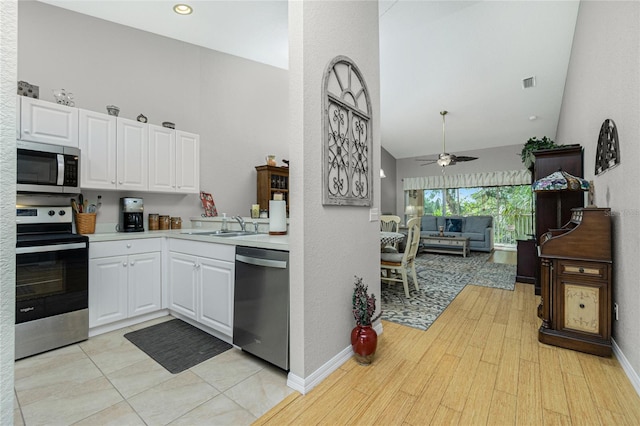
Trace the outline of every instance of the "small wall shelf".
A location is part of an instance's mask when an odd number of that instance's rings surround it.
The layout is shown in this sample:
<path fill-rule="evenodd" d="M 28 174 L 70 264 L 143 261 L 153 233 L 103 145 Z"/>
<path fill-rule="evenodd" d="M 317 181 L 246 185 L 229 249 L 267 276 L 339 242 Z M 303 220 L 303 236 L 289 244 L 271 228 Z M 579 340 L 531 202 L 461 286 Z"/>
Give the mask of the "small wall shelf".
<path fill-rule="evenodd" d="M 256 166 L 257 176 L 257 202 L 260 206 L 261 211 L 264 209 L 269 210 L 269 200 L 273 200 L 274 194 L 281 193 L 285 202 L 286 200 L 286 209 L 288 214 L 289 208 L 289 167 L 282 167 L 263 165 L 261 166 Z"/>

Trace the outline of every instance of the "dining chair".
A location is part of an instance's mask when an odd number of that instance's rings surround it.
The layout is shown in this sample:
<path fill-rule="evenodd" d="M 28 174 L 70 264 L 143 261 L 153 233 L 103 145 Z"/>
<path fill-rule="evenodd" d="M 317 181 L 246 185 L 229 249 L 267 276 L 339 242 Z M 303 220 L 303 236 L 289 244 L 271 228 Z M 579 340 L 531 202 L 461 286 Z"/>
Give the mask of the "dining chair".
<path fill-rule="evenodd" d="M 393 215 L 380 215 L 380 230 L 388 232 L 398 232 L 401 219 L 399 216 Z M 398 253 L 398 242 L 391 245 L 386 245 L 382 250 L 382 252 L 387 252 Z"/>
<path fill-rule="evenodd" d="M 409 220 L 407 224 L 408 232 L 406 241 L 407 241 L 404 252 L 397 253 L 381 252 L 381 281 L 396 282 L 402 282 L 403 284 L 406 297 L 410 297 L 408 285 L 408 281 L 407 270 L 410 269 L 415 288 L 419 290 L 415 266 L 415 258 L 417 254 L 420 240 L 420 218 L 416 217 Z"/>

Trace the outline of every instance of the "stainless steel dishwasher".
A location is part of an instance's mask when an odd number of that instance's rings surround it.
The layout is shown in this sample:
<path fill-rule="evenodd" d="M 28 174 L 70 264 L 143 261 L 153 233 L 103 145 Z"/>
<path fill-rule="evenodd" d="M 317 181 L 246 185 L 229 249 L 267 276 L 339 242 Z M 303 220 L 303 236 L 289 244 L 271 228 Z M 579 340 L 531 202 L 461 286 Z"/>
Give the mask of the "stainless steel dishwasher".
<path fill-rule="evenodd" d="M 234 345 L 285 370 L 289 370 L 289 252 L 237 246 L 236 251 L 235 274 L 233 340 Z"/>

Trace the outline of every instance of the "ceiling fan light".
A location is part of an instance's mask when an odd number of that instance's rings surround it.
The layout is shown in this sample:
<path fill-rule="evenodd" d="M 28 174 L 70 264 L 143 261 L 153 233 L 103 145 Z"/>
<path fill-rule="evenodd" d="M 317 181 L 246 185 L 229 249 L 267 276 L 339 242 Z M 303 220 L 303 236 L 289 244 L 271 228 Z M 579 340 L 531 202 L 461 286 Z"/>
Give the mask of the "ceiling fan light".
<path fill-rule="evenodd" d="M 451 162 L 451 158 L 448 156 L 440 156 L 442 157 L 438 158 L 437 163 L 438 165 L 443 167 L 448 166 Z"/>

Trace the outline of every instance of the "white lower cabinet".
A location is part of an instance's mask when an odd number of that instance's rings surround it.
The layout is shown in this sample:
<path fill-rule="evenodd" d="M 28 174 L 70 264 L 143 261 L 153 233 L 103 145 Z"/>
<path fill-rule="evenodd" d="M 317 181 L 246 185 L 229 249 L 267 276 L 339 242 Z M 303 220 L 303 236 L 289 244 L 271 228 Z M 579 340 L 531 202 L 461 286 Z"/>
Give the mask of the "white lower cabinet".
<path fill-rule="evenodd" d="M 169 309 L 183 315 L 225 335 L 231 337 L 233 332 L 233 297 L 235 270 L 234 260 L 235 254 L 235 246 L 220 244 L 195 242 L 184 240 L 170 240 L 169 245 Z"/>
<path fill-rule="evenodd" d="M 162 306 L 162 264 L 161 259 L 162 239 L 158 238 L 149 239 L 100 242 L 91 243 L 89 253 L 89 327 L 91 328 L 111 323 L 128 318 L 160 310 Z"/>
<path fill-rule="evenodd" d="M 196 299 L 197 295 L 197 285 L 198 279 L 197 270 L 198 260 L 196 256 L 186 255 L 182 253 L 178 253 L 170 252 L 169 257 L 169 307 L 170 309 L 195 320 L 197 319 L 197 303 Z"/>

